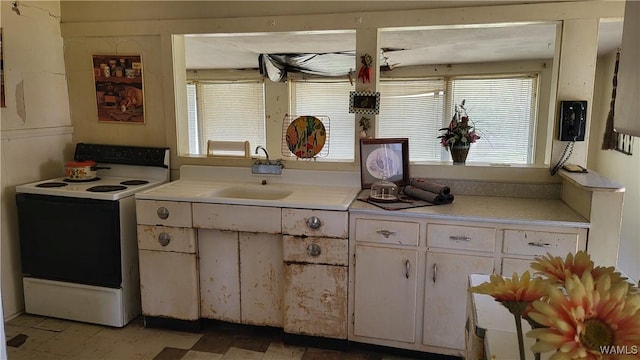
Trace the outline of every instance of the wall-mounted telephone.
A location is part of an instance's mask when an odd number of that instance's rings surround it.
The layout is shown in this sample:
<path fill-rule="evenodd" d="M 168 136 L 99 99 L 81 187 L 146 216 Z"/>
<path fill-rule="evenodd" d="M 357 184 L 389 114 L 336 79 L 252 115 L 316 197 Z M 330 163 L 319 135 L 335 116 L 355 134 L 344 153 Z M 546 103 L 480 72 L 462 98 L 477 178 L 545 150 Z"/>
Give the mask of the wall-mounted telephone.
<path fill-rule="evenodd" d="M 559 140 L 564 141 L 584 141 L 585 127 L 586 119 L 587 101 L 561 101 L 560 108 L 559 136 Z"/>

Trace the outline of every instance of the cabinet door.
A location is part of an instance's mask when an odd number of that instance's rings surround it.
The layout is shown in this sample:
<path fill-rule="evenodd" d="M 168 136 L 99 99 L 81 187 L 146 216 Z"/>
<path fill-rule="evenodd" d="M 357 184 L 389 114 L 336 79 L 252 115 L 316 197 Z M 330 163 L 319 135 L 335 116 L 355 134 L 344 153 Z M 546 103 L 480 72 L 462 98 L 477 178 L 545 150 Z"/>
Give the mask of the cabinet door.
<path fill-rule="evenodd" d="M 198 229 L 198 240 L 200 263 L 200 287 L 201 317 L 239 323 L 241 319 L 240 310 L 240 289 L 238 232 Z"/>
<path fill-rule="evenodd" d="M 383 248 L 385 247 L 356 246 L 355 274 L 354 325 L 354 335 L 415 343 L 417 281 L 417 250 Z"/>
<path fill-rule="evenodd" d="M 425 302 L 423 330 L 423 344 L 428 345 L 463 350 L 465 346 L 464 337 L 466 314 L 466 304 L 469 274 L 474 273 L 492 274 L 494 261 L 492 257 L 488 257 L 431 252 L 427 252 L 426 257 Z"/>
<path fill-rule="evenodd" d="M 195 254 L 159 251 L 139 250 L 139 257 L 142 310 L 144 315 L 166 317 L 184 320 L 197 320 L 199 316 L 199 299 L 197 266 Z"/>
<path fill-rule="evenodd" d="M 278 327 L 282 327 L 284 315 L 283 310 L 284 272 L 282 238 L 280 234 L 252 233 L 239 232 L 240 266 L 241 304 L 242 324 L 263 325 Z"/>
<path fill-rule="evenodd" d="M 285 265 L 285 291 L 284 300 L 286 310 L 284 320 L 284 331 L 288 333 L 344 339 L 347 337 L 347 267 L 326 265 L 289 263 Z"/>

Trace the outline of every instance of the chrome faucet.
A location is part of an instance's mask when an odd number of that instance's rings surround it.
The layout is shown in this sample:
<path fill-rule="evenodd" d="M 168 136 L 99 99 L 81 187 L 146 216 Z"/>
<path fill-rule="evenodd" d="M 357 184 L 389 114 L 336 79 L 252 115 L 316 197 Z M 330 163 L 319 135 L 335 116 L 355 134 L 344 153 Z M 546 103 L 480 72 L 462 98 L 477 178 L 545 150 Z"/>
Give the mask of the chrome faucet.
<path fill-rule="evenodd" d="M 260 145 L 256 147 L 255 152 L 256 156 L 259 152 L 259 150 L 263 150 L 264 154 L 265 152 L 266 160 L 266 164 L 270 164 L 269 155 L 266 149 L 261 145 Z"/>

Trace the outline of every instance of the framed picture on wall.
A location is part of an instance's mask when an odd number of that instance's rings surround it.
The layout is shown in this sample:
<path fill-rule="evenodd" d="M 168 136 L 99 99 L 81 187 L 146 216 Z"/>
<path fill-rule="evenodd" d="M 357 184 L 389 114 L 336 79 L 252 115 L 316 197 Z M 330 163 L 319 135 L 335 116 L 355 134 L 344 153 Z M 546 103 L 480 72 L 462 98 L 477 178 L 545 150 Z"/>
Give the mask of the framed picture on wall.
<path fill-rule="evenodd" d="M 144 107 L 143 74 L 141 55 L 93 55 L 93 65 L 98 121 L 103 122 L 139 124 L 145 124 Z"/>
<path fill-rule="evenodd" d="M 349 113 L 372 114 L 379 114 L 380 92 L 361 92 L 352 91 L 350 94 Z"/>
<path fill-rule="evenodd" d="M 362 138 L 360 141 L 360 154 L 361 184 L 363 189 L 371 188 L 371 185 L 375 182 L 384 179 L 395 183 L 399 186 L 403 186 L 407 185 L 409 181 L 408 160 L 409 155 L 408 148 L 408 138 Z"/>

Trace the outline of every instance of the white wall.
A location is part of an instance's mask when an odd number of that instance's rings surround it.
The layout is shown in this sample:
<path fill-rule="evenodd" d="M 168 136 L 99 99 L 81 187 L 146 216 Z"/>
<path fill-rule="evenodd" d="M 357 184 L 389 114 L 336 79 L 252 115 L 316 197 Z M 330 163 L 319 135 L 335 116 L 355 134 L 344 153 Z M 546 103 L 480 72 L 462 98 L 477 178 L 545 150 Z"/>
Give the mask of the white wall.
<path fill-rule="evenodd" d="M 601 150 L 602 139 L 609 110 L 613 85 L 612 83 L 615 61 L 615 52 L 598 59 L 596 72 L 595 85 L 598 95 L 594 97 L 591 130 L 592 134 L 589 145 L 588 167 L 609 178 L 624 185 L 625 189 L 622 224 L 618 260 L 618 266 L 629 276 L 637 282 L 640 278 L 640 138 L 635 138 L 632 157 L 613 150 Z"/>
<path fill-rule="evenodd" d="M 64 159 L 69 159 L 72 152 L 72 131 L 63 55 L 63 46 L 60 31 L 60 1 L 18 1 L 19 15 L 11 9 L 12 1 L 0 1 L 1 25 L 3 29 L 3 48 L 6 96 L 6 108 L 1 109 L 0 153 L 1 157 L 1 202 L 0 263 L 2 298 L 5 319 L 10 318 L 21 312 L 24 308 L 15 198 L 15 185 L 64 175 Z"/>

